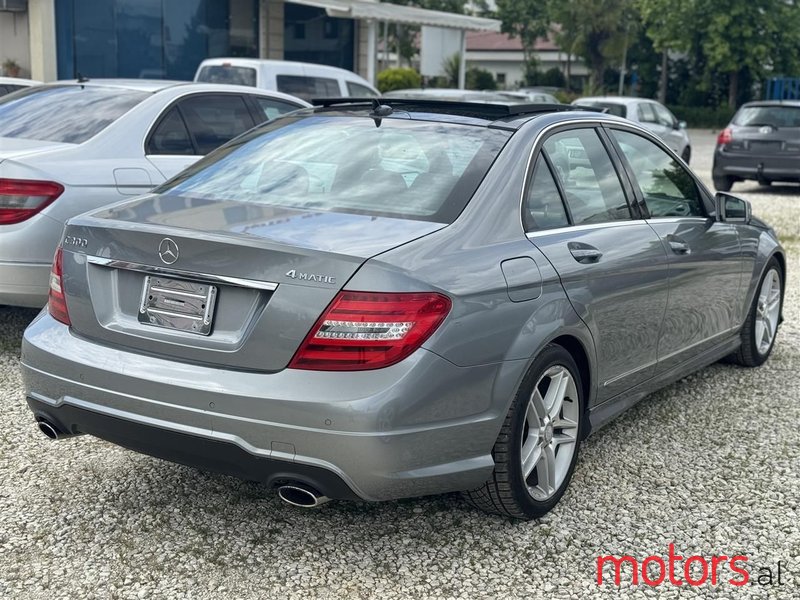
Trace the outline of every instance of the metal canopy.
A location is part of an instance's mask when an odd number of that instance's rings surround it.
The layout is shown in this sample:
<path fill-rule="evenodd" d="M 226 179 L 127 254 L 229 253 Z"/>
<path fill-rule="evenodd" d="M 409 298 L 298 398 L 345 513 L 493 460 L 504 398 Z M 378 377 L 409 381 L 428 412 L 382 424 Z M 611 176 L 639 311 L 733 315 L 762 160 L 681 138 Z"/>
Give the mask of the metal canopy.
<path fill-rule="evenodd" d="M 486 31 L 500 31 L 501 24 L 499 20 L 471 16 L 367 0 L 286 0 L 292 3 L 326 9 L 328 15 L 333 17 L 430 26 L 465 30 Z"/>

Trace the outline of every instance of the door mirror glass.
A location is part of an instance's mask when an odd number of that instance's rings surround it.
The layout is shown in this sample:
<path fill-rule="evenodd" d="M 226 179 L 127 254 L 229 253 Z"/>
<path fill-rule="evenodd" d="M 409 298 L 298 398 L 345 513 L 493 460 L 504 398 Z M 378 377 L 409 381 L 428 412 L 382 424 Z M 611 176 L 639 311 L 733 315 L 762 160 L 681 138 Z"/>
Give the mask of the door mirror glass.
<path fill-rule="evenodd" d="M 751 206 L 749 202 L 745 200 L 724 192 L 717 192 L 715 199 L 716 211 L 719 220 L 725 222 L 736 222 L 749 223 L 751 219 Z"/>
<path fill-rule="evenodd" d="M 683 130 L 687 129 L 688 125 L 686 121 L 685 121 L 682 120 L 677 122 L 677 129 Z"/>

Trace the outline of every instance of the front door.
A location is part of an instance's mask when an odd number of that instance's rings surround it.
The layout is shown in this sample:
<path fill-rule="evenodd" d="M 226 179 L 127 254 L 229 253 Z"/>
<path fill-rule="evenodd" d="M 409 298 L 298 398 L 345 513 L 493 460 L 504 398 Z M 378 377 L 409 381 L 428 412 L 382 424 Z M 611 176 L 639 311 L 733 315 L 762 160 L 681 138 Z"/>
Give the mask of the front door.
<path fill-rule="evenodd" d="M 548 163 L 554 172 L 558 189 L 567 209 L 568 225 L 549 229 L 535 226 L 539 221 L 552 226 L 552 205 L 526 215 L 532 224 L 527 235 L 555 267 L 572 305 L 590 330 L 595 342 L 598 370 L 598 402 L 602 402 L 653 376 L 657 361 L 657 341 L 667 303 L 668 281 L 666 254 L 658 236 L 629 206 L 618 172 L 619 164 L 615 164 L 596 129 L 589 127 L 555 132 L 545 141 L 537 169 Z"/>
<path fill-rule="evenodd" d="M 739 290 L 742 267 L 739 239 L 734 226 L 719 222 L 707 212 L 702 192 L 692 174 L 655 142 L 634 132 L 611 128 L 610 135 L 617 143 L 649 214 L 647 222 L 658 235 L 668 256 L 670 285 L 669 301 L 659 342 L 659 373 L 668 370 L 720 342 L 739 322 Z"/>

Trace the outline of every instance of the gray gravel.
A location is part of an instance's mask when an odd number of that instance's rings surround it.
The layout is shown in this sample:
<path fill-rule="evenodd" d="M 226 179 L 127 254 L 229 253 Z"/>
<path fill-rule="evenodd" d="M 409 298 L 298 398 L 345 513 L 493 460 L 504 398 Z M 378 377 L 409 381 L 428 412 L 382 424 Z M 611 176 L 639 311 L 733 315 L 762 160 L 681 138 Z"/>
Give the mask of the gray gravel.
<path fill-rule="evenodd" d="M 753 201 L 755 213 L 774 224 L 790 253 L 786 317 L 769 364 L 755 371 L 717 364 L 648 398 L 585 443 L 572 485 L 555 511 L 537 523 L 513 523 L 472 510 L 455 495 L 380 504 L 330 503 L 319 511 L 303 512 L 286 507 L 262 487 L 141 456 L 88 437 L 52 443 L 36 431 L 24 402 L 18 363 L 20 335 L 34 312 L 0 307 L 0 460 L 0 598 L 565 598 L 658 597 L 800 598 L 800 426 L 800 187 L 761 188 L 739 184 L 733 189 Z M 757 586 L 621 588 L 595 585 L 597 554 L 665 555 L 671 541 L 684 556 L 744 553 L 755 567 L 784 565 L 783 585 L 767 589 Z M 708 176 L 713 135 L 693 131 L 697 171 Z"/>

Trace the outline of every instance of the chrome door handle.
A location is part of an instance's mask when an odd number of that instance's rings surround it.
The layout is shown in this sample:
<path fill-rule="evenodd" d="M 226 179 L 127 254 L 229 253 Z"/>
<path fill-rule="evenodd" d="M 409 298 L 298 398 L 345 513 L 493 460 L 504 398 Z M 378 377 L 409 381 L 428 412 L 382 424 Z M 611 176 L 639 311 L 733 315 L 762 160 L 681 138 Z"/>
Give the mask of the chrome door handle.
<path fill-rule="evenodd" d="M 688 243 L 681 240 L 675 239 L 671 239 L 668 241 L 670 249 L 675 253 L 683 255 L 687 255 L 691 253 L 691 249 Z"/>
<path fill-rule="evenodd" d="M 584 264 L 590 264 L 598 262 L 603 255 L 601 251 L 591 245 L 575 242 L 568 242 L 568 248 L 574 259 L 578 262 Z"/>

